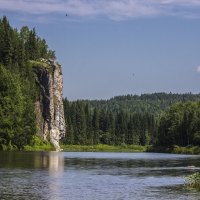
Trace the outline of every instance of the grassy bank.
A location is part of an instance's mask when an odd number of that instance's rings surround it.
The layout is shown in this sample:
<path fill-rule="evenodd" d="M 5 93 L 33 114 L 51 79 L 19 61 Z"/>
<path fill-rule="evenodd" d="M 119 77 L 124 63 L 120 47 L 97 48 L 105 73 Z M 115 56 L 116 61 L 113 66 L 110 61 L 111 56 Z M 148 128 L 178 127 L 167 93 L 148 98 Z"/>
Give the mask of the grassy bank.
<path fill-rule="evenodd" d="M 134 145 L 127 145 L 115 146 L 100 144 L 96 145 L 60 145 L 63 150 L 63 151 L 70 152 L 145 152 L 147 148 L 146 146 Z M 23 150 L 26 151 L 54 151 L 55 149 L 52 144 L 48 141 L 40 140 L 42 139 L 37 136 L 34 136 L 33 139 L 33 144 L 31 145 L 26 145 Z"/>
<path fill-rule="evenodd" d="M 200 154 L 200 146 L 189 146 L 183 147 L 175 145 L 174 146 L 170 148 L 153 146 L 149 146 L 147 149 L 148 152 L 167 153 L 183 154 Z"/>
<path fill-rule="evenodd" d="M 187 147 L 174 146 L 173 151 L 173 153 L 184 154 L 200 154 L 200 147 L 198 146 L 185 146 Z"/>
<path fill-rule="evenodd" d="M 145 152 L 166 153 L 187 154 L 200 154 L 200 146 L 190 146 L 184 147 L 176 146 L 176 145 L 170 148 L 153 146 L 151 145 L 146 146 L 136 145 L 124 145 L 116 146 L 101 144 L 97 144 L 99 145 L 61 145 L 61 149 L 63 149 L 63 151 L 70 152 Z M 54 151 L 55 149 L 51 143 L 50 142 L 41 140 L 38 136 L 34 136 L 33 140 L 33 144 L 29 146 L 30 145 L 25 146 L 23 150 L 28 151 Z"/>
<path fill-rule="evenodd" d="M 98 145 L 61 145 L 61 149 L 62 147 L 63 151 L 70 152 L 144 152 L 146 151 L 146 147 L 145 146 L 133 145 L 114 146 L 113 146 L 100 144 Z"/>
<path fill-rule="evenodd" d="M 54 151 L 55 149 L 52 144 L 48 141 L 40 140 L 42 139 L 37 136 L 34 136 L 33 139 L 33 143 L 32 145 L 28 145 L 24 146 L 24 149 L 22 150 L 27 151 Z"/>
<path fill-rule="evenodd" d="M 55 151 L 55 148 L 50 144 L 42 144 L 44 145 L 40 145 L 34 146 L 36 145 L 32 146 L 26 145 L 23 150 L 26 151 Z"/>

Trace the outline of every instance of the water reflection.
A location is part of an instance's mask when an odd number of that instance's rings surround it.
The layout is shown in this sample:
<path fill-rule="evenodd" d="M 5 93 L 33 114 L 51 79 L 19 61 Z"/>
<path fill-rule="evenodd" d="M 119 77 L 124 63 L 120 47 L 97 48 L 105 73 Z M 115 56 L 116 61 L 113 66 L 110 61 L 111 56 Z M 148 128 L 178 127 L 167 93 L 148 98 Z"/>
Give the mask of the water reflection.
<path fill-rule="evenodd" d="M 61 185 L 62 187 L 62 177 L 64 170 L 64 160 L 63 153 L 55 152 L 0 152 L 0 199 L 27 199 L 32 200 L 38 199 L 42 200 L 51 199 L 56 199 L 55 194 L 59 196 Z"/>
<path fill-rule="evenodd" d="M 52 176 L 58 175 L 62 175 L 62 174 L 64 170 L 64 158 L 62 153 L 58 152 L 51 152 L 48 157 L 44 157 L 47 158 L 49 158 L 49 164 L 48 162 L 49 171 L 50 175 L 54 175 Z"/>
<path fill-rule="evenodd" d="M 0 168 L 20 168 L 25 169 L 23 168 L 30 169 L 45 169 L 49 170 L 50 175 L 59 175 L 63 173 L 64 167 L 64 158 L 62 153 L 58 152 L 0 152 Z"/>
<path fill-rule="evenodd" d="M 62 153 L 58 152 L 50 152 L 48 157 L 44 157 L 45 159 L 44 158 L 45 163 L 48 163 L 49 172 L 50 178 L 49 176 L 48 182 L 47 184 L 49 189 L 47 190 L 49 191 L 48 198 L 50 200 L 58 200 L 60 199 L 59 196 L 61 193 L 61 189 L 64 183 L 63 184 L 63 179 L 61 178 L 64 171 L 64 158 Z M 48 159 L 50 160 L 45 160 Z M 61 199 L 63 199 L 62 197 Z"/>

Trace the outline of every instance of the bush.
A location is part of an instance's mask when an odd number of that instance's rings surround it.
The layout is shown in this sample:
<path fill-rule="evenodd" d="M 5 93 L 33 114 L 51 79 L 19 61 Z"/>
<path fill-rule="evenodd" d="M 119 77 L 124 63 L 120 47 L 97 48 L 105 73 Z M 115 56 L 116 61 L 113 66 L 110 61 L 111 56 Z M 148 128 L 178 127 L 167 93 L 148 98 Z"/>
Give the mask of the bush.
<path fill-rule="evenodd" d="M 186 181 L 186 185 L 190 186 L 191 187 L 200 189 L 200 172 L 196 172 L 198 173 L 195 173 L 186 177 L 185 179 Z"/>
<path fill-rule="evenodd" d="M 200 154 L 200 147 L 198 146 L 190 146 L 182 147 L 175 145 L 173 149 L 173 153 L 184 154 Z"/>
<path fill-rule="evenodd" d="M 53 151 L 54 149 L 53 145 L 50 142 L 42 140 L 41 138 L 37 136 L 33 136 L 33 140 L 32 145 L 28 145 L 24 146 L 24 150 L 27 151 Z"/>

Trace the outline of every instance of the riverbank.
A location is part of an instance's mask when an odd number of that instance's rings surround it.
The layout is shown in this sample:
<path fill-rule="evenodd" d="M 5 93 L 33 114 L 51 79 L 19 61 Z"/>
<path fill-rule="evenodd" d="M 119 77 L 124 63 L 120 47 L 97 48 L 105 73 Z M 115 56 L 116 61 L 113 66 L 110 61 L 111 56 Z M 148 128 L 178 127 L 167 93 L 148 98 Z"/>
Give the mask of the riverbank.
<path fill-rule="evenodd" d="M 67 152 L 144 152 L 147 150 L 147 146 L 135 145 L 122 145 L 118 146 L 101 144 L 95 145 L 69 145 L 61 144 L 60 146 L 62 150 L 62 151 Z M 40 140 L 42 139 L 37 136 L 34 136 L 32 145 L 26 145 L 23 150 L 26 151 L 55 151 L 55 147 L 48 141 Z"/>
<path fill-rule="evenodd" d="M 163 153 L 167 153 L 182 154 L 200 154 L 200 146 L 189 146 L 183 147 L 175 145 L 174 146 L 170 148 L 163 147 L 151 146 L 147 146 L 149 147 L 145 150 L 148 152 Z"/>
<path fill-rule="evenodd" d="M 190 146 L 182 147 L 175 145 L 171 148 L 161 147 L 150 145 L 146 146 L 136 145 L 120 145 L 118 146 L 101 144 L 95 145 L 66 145 L 62 144 L 60 145 L 62 150 L 68 152 L 147 152 L 164 153 L 185 154 L 200 154 L 200 147 L 198 146 Z M 50 142 L 41 140 L 39 137 L 35 136 L 34 141 L 32 146 L 25 146 L 23 150 L 26 151 L 54 151 L 55 149 L 51 143 Z"/>
<path fill-rule="evenodd" d="M 70 152 L 145 152 L 147 148 L 146 146 L 134 145 L 129 145 L 115 146 L 100 144 L 96 145 L 61 145 L 61 149 L 62 147 L 63 151 Z"/>
<path fill-rule="evenodd" d="M 40 138 L 41 137 L 35 136 L 33 138 L 32 145 L 28 145 L 24 146 L 24 149 L 22 150 L 27 151 L 54 151 L 55 149 L 55 148 L 49 141 L 45 141 Z"/>

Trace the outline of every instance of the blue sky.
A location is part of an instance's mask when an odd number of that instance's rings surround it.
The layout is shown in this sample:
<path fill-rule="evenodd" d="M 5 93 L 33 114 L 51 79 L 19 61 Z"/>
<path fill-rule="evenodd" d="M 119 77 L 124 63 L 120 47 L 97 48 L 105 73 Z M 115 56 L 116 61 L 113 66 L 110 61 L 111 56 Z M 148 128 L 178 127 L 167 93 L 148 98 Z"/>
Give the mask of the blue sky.
<path fill-rule="evenodd" d="M 31 28 L 35 27 L 38 34 L 42 37 L 46 39 L 51 49 L 55 49 L 58 61 L 62 64 L 64 79 L 64 96 L 71 100 L 80 99 L 107 99 L 116 95 L 135 94 L 159 92 L 165 92 L 182 93 L 186 92 L 199 93 L 200 89 L 200 0 L 85 0 L 0 0 L 0 10 L 1 16 L 6 15 L 9 19 L 12 26 L 19 28 L 24 25 L 28 25 Z"/>

